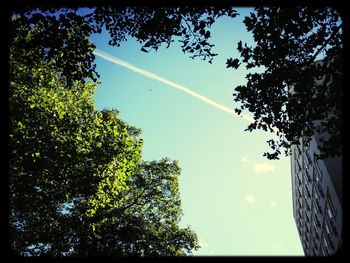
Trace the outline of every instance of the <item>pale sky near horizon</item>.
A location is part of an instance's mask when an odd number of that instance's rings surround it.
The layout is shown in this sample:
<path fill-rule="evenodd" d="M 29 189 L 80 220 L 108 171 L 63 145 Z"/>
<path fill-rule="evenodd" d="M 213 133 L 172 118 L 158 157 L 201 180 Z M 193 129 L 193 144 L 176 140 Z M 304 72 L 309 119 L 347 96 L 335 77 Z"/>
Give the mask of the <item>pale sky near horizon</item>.
<path fill-rule="evenodd" d="M 97 108 L 101 109 L 111 107 L 119 110 L 121 119 L 143 130 L 142 137 L 144 139 L 143 160 L 152 160 L 167 157 L 178 160 L 182 171 L 180 178 L 180 191 L 183 211 L 182 226 L 189 225 L 198 235 L 202 248 L 193 255 L 235 256 L 266 255 L 302 256 L 303 252 L 293 217 L 289 157 L 283 157 L 277 161 L 271 161 L 262 156 L 263 152 L 270 150 L 266 142 L 274 135 L 261 131 L 248 132 L 244 131 L 249 121 L 222 111 L 164 83 L 155 80 L 96 56 L 97 70 L 101 76 L 95 99 Z M 235 86 L 245 83 L 246 69 L 241 66 L 238 70 L 226 69 L 226 58 L 237 56 L 237 41 L 252 43 L 252 38 L 242 22 L 244 15 L 249 13 L 250 9 L 237 9 L 241 15 L 233 19 L 222 18 L 213 25 L 211 43 L 215 44 L 213 51 L 220 54 L 215 57 L 212 64 L 198 59 L 192 60 L 187 54 L 183 54 L 176 40 L 167 50 L 164 46 L 157 51 L 146 53 L 140 51 L 141 47 L 133 38 L 117 47 L 108 46 L 108 36 L 106 32 L 92 36 L 91 39 L 98 49 L 105 52 L 187 88 L 229 108 L 235 108 L 232 95 Z"/>

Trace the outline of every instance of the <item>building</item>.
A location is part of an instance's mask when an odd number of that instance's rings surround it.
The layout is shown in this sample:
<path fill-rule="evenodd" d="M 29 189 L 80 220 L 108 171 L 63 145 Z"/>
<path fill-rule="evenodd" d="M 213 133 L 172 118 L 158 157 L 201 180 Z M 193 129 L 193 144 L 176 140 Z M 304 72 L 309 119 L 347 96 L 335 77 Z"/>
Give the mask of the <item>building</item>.
<path fill-rule="evenodd" d="M 319 135 L 315 134 L 307 145 L 300 140 L 301 144 L 291 146 L 292 153 L 291 158 L 292 195 L 293 199 L 293 215 L 295 220 L 305 255 L 308 256 L 324 256 L 334 254 L 337 249 L 342 243 L 342 220 L 343 216 L 342 209 L 342 157 L 332 158 L 321 160 L 316 158 L 315 154 L 319 153 L 317 145 L 320 145 Z"/>

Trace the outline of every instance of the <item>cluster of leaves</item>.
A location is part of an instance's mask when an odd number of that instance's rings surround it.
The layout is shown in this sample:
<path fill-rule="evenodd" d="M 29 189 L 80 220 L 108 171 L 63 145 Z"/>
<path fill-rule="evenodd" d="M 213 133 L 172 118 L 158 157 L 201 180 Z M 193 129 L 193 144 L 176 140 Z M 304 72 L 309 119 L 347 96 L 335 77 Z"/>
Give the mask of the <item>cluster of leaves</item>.
<path fill-rule="evenodd" d="M 339 13 L 331 8 L 310 8 L 306 7 L 286 8 L 273 7 L 269 8 L 259 7 L 244 20 L 247 30 L 252 32 L 255 42 L 253 47 L 239 41 L 238 48 L 242 59 L 234 58 L 227 59 L 227 66 L 236 69 L 243 63 L 249 69 L 258 68 L 258 72 L 247 74 L 247 85 L 235 87 L 234 101 L 242 103 L 240 107 L 235 109 L 238 114 L 245 109 L 253 112 L 256 121 L 248 126 L 247 130 L 262 129 L 267 130 L 278 129 L 279 141 L 270 140 L 269 144 L 275 152 L 264 154 L 271 159 L 278 158 L 282 147 L 288 155 L 290 143 L 297 143 L 302 136 L 307 143 L 315 131 L 323 136 L 321 148 L 322 157 L 337 155 L 341 152 L 342 124 L 342 91 L 340 81 L 341 77 L 342 29 Z M 93 33 L 100 33 L 105 28 L 110 34 L 109 45 L 118 46 L 130 36 L 135 38 L 142 44 L 141 51 L 157 50 L 164 42 L 169 47 L 175 36 L 181 43 L 182 52 L 190 54 L 191 58 L 200 58 L 211 63 L 216 54 L 211 51 L 214 44 L 209 43 L 211 25 L 222 16 L 234 17 L 238 15 L 234 9 L 218 7 L 190 7 L 186 6 L 174 7 L 131 7 L 97 6 L 99 7 L 81 9 L 75 8 L 42 8 L 34 11 L 30 7 L 19 10 L 15 13 L 19 18 L 12 24 L 14 35 L 20 25 L 28 28 L 38 27 L 35 37 L 28 35 L 30 41 L 23 39 L 20 47 L 27 52 L 32 52 L 32 57 L 44 55 L 46 62 L 54 63 L 59 72 L 67 78 L 68 84 L 76 80 L 83 81 L 87 79 L 97 80 L 98 74 L 95 69 L 93 50 L 95 46 L 85 38 Z M 313 63 L 322 57 L 323 63 Z M 33 62 L 29 60 L 27 65 Z"/>
<path fill-rule="evenodd" d="M 94 241 L 89 243 L 90 247 L 86 249 L 85 245 L 79 254 L 84 255 L 108 255 L 157 256 L 167 255 L 174 256 L 184 256 L 191 253 L 192 249 L 199 249 L 197 238 L 194 232 L 189 227 L 181 229 L 178 225 L 181 216 L 179 191 L 178 190 L 178 176 L 180 173 L 180 169 L 176 161 L 172 161 L 166 158 L 159 161 L 143 162 L 139 173 L 129 177 L 128 182 L 131 190 L 123 192 L 123 198 L 126 200 L 122 206 L 112 210 L 101 210 L 95 217 L 96 221 L 94 224 Z M 77 247 L 78 252 L 81 247 Z"/>
<path fill-rule="evenodd" d="M 100 32 L 104 24 L 111 37 L 109 44 L 119 46 L 121 42 L 126 40 L 128 35 L 137 39 L 142 45 L 141 51 L 148 52 L 153 49 L 156 50 L 165 42 L 169 48 L 174 36 L 180 38 L 182 52 L 191 54 L 191 58 L 199 57 L 204 60 L 208 59 L 210 64 L 213 58 L 216 54 L 211 52 L 211 48 L 215 45 L 208 43 L 211 34 L 210 29 L 215 20 L 225 15 L 233 18 L 237 15 L 236 11 L 231 8 L 224 9 L 213 7 L 183 7 L 161 7 L 157 8 L 151 7 L 136 7 L 118 8 L 108 7 L 95 9 L 91 16 L 92 21 L 100 21 L 98 28 Z"/>
<path fill-rule="evenodd" d="M 177 163 L 166 159 L 156 162 L 142 162 L 140 131 L 120 120 L 116 110 L 95 111 L 92 97 L 98 78 L 95 68 L 93 51 L 95 47 L 88 39 L 91 34 L 101 32 L 104 27 L 111 35 L 110 44 L 118 46 L 130 36 L 136 38 L 142 45 L 141 51 L 157 50 L 164 42 L 169 46 L 175 37 L 180 39 L 182 51 L 211 62 L 215 54 L 211 50 L 214 45 L 209 43 L 211 25 L 221 16 L 235 17 L 237 13 L 232 8 L 202 7 L 163 7 L 159 8 L 139 7 L 98 7 L 84 10 L 73 8 L 60 9 L 18 10 L 10 21 L 10 80 L 9 84 L 10 128 L 9 140 L 10 156 L 10 229 L 12 248 L 22 255 L 184 255 L 198 248 L 197 236 L 188 228 L 182 229 L 178 226 L 181 213 L 177 179 L 180 171 Z M 236 87 L 235 101 L 243 103 L 237 112 L 247 109 L 254 113 L 255 122 L 248 126 L 249 131 L 259 128 L 266 130 L 278 129 L 279 141 L 268 141 L 275 153 L 264 153 L 270 159 L 278 158 L 281 146 L 288 155 L 290 143 L 298 143 L 301 136 L 308 141 L 315 130 L 323 136 L 322 156 L 339 154 L 342 146 L 342 96 L 341 81 L 342 29 L 339 15 L 334 9 L 294 8 L 256 8 L 244 21 L 248 31 L 252 32 L 256 45 L 251 47 L 239 41 L 238 47 L 242 60 L 229 58 L 226 65 L 235 69 L 244 63 L 248 69 L 258 68 L 261 73 L 248 73 L 246 85 Z"/>
<path fill-rule="evenodd" d="M 43 12 L 39 10 L 35 11 L 32 10 L 28 11 L 23 11 L 15 14 L 16 19 L 12 20 L 10 24 L 10 39 L 14 38 L 19 34 L 18 29 L 25 28 L 28 33 L 25 38 L 18 39 L 18 46 L 22 49 L 24 54 L 29 54 L 26 61 L 24 61 L 26 65 L 31 66 L 37 59 L 41 59 L 55 66 L 59 74 L 65 77 L 68 85 L 72 84 L 73 81 L 79 81 L 84 83 L 87 79 L 96 82 L 99 76 L 95 69 L 94 61 L 95 57 L 92 52 L 96 48 L 88 38 L 94 30 L 82 17 L 73 11 L 67 10 L 60 12 L 54 12 L 54 10 Z"/>
<path fill-rule="evenodd" d="M 254 113 L 255 122 L 248 126 L 247 130 L 251 131 L 258 128 L 273 131 L 273 127 L 278 130 L 279 141 L 269 140 L 268 143 L 275 152 L 263 154 L 270 159 L 276 159 L 280 154 L 280 148 L 284 148 L 286 156 L 290 151 L 290 144 L 298 144 L 301 137 L 307 144 L 315 131 L 319 134 L 323 143 L 320 147 L 321 153 L 319 157 L 324 158 L 341 154 L 343 131 L 342 96 L 343 92 L 341 83 L 342 71 L 342 25 L 340 15 L 334 8 L 308 8 L 304 7 L 292 8 L 282 8 L 276 7 L 266 8 L 260 7 L 245 18 L 244 22 L 248 31 L 252 32 L 255 42 L 254 46 L 243 45 L 242 41 L 238 42 L 238 49 L 242 60 L 229 58 L 227 62 L 227 67 L 238 68 L 240 64 L 245 64 L 247 69 L 257 68 L 258 71 L 247 74 L 247 84 L 235 88 L 234 100 L 241 103 L 240 108 L 235 109 L 238 114 L 245 108 Z"/>
<path fill-rule="evenodd" d="M 191 55 L 192 58 L 198 57 L 212 62 L 213 57 L 217 55 L 211 51 L 214 45 L 209 43 L 211 25 L 220 17 L 225 16 L 235 17 L 237 13 L 231 8 L 201 7 L 110 7 L 98 6 L 93 8 L 80 9 L 76 8 L 42 8 L 34 10 L 29 7 L 17 10 L 14 14 L 20 18 L 11 24 L 11 32 L 16 35 L 16 29 L 20 26 L 24 26 L 31 30 L 34 26 L 38 28 L 34 40 L 32 35 L 29 42 L 23 39 L 22 48 L 29 52 L 34 51 L 40 56 L 45 55 L 45 61 L 55 62 L 56 68 L 61 70 L 62 74 L 66 77 L 68 82 L 76 80 L 83 81 L 88 78 L 97 81 L 99 76 L 95 69 L 93 49 L 96 47 L 90 42 L 86 38 L 93 33 L 101 33 L 104 28 L 110 33 L 109 45 L 118 46 L 130 36 L 135 38 L 142 44 L 141 51 L 148 52 L 152 49 L 156 50 L 165 42 L 168 48 L 174 36 L 182 43 L 182 51 Z"/>
<path fill-rule="evenodd" d="M 71 255 L 125 255 L 136 254 L 143 250 L 143 255 L 183 255 L 198 247 L 196 234 L 188 228 L 180 229 L 178 223 L 181 212 L 177 183 L 179 172 L 177 164 L 168 160 L 142 164 L 141 156 L 142 140 L 140 136 L 140 130 L 120 120 L 117 111 L 112 109 L 97 111 L 94 106 L 93 96 L 96 84 L 85 80 L 81 82 L 79 73 L 84 66 L 77 67 L 66 77 L 63 71 L 62 65 L 58 65 L 56 60 L 47 61 L 47 51 L 40 53 L 33 43 L 42 33 L 41 22 L 31 28 L 18 22 L 16 17 L 12 21 L 16 26 L 10 44 L 9 67 L 10 71 L 9 92 L 10 122 L 9 147 L 10 166 L 9 185 L 10 214 L 9 215 L 11 247 L 20 255 L 50 255 L 54 256 Z M 140 206 L 135 200 L 140 200 L 139 193 L 147 204 Z M 71 31 L 66 37 L 71 38 L 77 32 Z M 86 38 L 87 46 L 92 46 Z"/>

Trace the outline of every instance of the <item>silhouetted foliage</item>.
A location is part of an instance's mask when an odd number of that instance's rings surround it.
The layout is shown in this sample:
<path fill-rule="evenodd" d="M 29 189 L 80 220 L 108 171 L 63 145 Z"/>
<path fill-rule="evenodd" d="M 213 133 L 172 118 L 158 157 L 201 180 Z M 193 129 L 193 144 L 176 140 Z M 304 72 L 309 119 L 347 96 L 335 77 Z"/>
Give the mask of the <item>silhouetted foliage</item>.
<path fill-rule="evenodd" d="M 280 154 L 280 148 L 284 149 L 287 156 L 290 150 L 290 143 L 297 143 L 302 137 L 307 143 L 315 131 L 322 137 L 323 145 L 320 145 L 321 158 L 342 154 L 343 122 L 342 97 L 342 47 L 342 23 L 341 18 L 337 10 L 330 8 L 308 8 L 304 7 L 292 8 L 284 8 L 273 7 L 269 8 L 258 8 L 244 19 L 247 30 L 252 32 L 255 42 L 252 47 L 239 41 L 237 47 L 241 57 L 241 63 L 245 65 L 247 69 L 259 69 L 258 73 L 253 71 L 246 75 L 247 84 L 235 88 L 234 100 L 242 104 L 236 112 L 246 109 L 254 113 L 255 122 L 248 126 L 247 130 L 251 131 L 258 128 L 272 131 L 272 127 L 278 128 L 279 141 L 269 140 L 268 143 L 275 152 L 263 154 L 270 159 L 276 159 Z M 239 68 L 239 60 L 230 58 L 227 62 L 227 67 Z"/>
<path fill-rule="evenodd" d="M 247 30 L 253 33 L 255 45 L 250 47 L 240 41 L 237 46 L 242 58 L 227 59 L 227 66 L 236 69 L 244 63 L 247 69 L 258 68 L 260 73 L 251 72 L 247 76 L 247 85 L 235 87 L 234 101 L 242 103 L 236 110 L 239 114 L 244 108 L 253 112 L 256 122 L 248 126 L 247 130 L 261 129 L 268 130 L 274 127 L 279 129 L 279 141 L 271 140 L 268 145 L 273 146 L 274 152 L 263 154 L 271 159 L 278 158 L 282 147 L 288 155 L 290 143 L 296 143 L 301 136 L 307 142 L 314 131 L 328 136 L 323 136 L 324 145 L 320 146 L 322 158 L 340 154 L 342 147 L 342 88 L 341 84 L 342 68 L 342 34 L 341 19 L 337 11 L 331 8 L 310 8 L 306 7 L 290 8 L 257 8 L 244 20 Z M 60 9 L 48 8 L 34 11 L 30 9 L 18 11 L 20 18 L 18 22 L 29 26 L 41 25 L 42 29 L 36 35 L 34 47 L 45 54 L 45 60 L 55 61 L 69 81 L 90 78 L 96 81 L 99 76 L 95 70 L 93 50 L 94 45 L 85 41 L 83 37 L 106 29 L 110 35 L 109 44 L 118 46 L 130 36 L 136 38 L 141 44 L 141 51 L 157 50 L 163 43 L 168 46 L 177 38 L 182 44 L 182 51 L 189 54 L 191 58 L 200 58 L 212 62 L 213 57 L 217 55 L 211 51 L 214 44 L 209 43 L 211 25 L 220 17 L 225 16 L 234 17 L 239 14 L 232 8 L 208 7 L 105 7 L 101 6 L 93 8 L 85 9 L 72 8 Z M 313 63 L 321 58 L 323 63 Z M 72 31 L 76 34 L 67 34 Z"/>
<path fill-rule="evenodd" d="M 225 15 L 234 17 L 238 14 L 231 8 L 225 9 L 210 7 L 161 7 L 157 8 L 141 7 L 101 7 L 81 9 L 75 8 L 64 8 L 60 9 L 50 8 L 44 8 L 33 10 L 29 8 L 18 10 L 14 13 L 18 18 L 11 23 L 11 32 L 13 36 L 18 35 L 17 28 L 24 25 L 28 30 L 35 25 L 38 29 L 34 36 L 30 36 L 30 42 L 23 39 L 20 44 L 22 48 L 36 53 L 38 57 L 44 57 L 45 60 L 55 64 L 69 82 L 76 80 L 82 81 L 88 78 L 97 81 L 99 76 L 95 69 L 93 49 L 96 47 L 86 39 L 93 33 L 100 33 L 105 28 L 110 34 L 109 45 L 118 46 L 126 40 L 128 36 L 136 38 L 142 44 L 141 51 L 148 52 L 152 49 L 157 50 L 164 42 L 168 48 L 174 37 L 178 37 L 182 45 L 182 51 L 189 54 L 193 58 L 198 57 L 211 63 L 213 58 L 216 54 L 211 51 L 214 45 L 209 43 L 211 25 L 215 22 L 216 19 Z"/>

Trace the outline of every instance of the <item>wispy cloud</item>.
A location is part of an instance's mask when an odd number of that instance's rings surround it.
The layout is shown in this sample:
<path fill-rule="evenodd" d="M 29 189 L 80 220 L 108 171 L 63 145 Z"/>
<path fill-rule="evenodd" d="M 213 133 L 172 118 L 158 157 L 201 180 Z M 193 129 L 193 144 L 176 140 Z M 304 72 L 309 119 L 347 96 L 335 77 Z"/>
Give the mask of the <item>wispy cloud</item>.
<path fill-rule="evenodd" d="M 200 238 L 199 236 L 198 241 L 200 248 L 198 251 L 194 252 L 194 255 L 201 256 L 212 255 L 214 254 L 214 250 L 210 249 L 209 250 L 209 246 L 207 242 L 201 237 Z"/>
<path fill-rule="evenodd" d="M 275 169 L 276 168 L 272 165 L 268 163 L 254 163 L 254 171 L 258 174 L 266 173 L 270 171 L 274 171 Z"/>
<path fill-rule="evenodd" d="M 246 201 L 250 204 L 253 204 L 254 203 L 256 199 L 255 198 L 252 194 L 248 194 L 250 195 L 247 195 L 244 197 Z"/>
<path fill-rule="evenodd" d="M 278 205 L 275 201 L 271 201 L 270 204 L 270 206 L 274 208 L 278 206 Z"/>
<path fill-rule="evenodd" d="M 261 174 L 276 170 L 274 166 L 270 164 L 265 162 L 266 163 L 257 163 L 253 162 L 249 159 L 247 155 L 243 155 L 240 159 L 241 162 L 245 164 L 247 164 L 253 168 L 256 174 Z"/>
<path fill-rule="evenodd" d="M 177 89 L 190 95 L 199 100 L 220 110 L 242 118 L 252 123 L 255 119 L 247 115 L 243 114 L 238 115 L 235 111 L 230 108 L 225 106 L 210 99 L 198 93 L 193 91 L 187 87 L 183 85 L 174 82 L 166 79 L 158 75 L 148 71 L 135 66 L 127 62 L 109 54 L 98 49 L 94 50 L 94 54 L 106 60 L 123 67 L 142 75 L 146 77 L 163 83 L 167 85 Z"/>
<path fill-rule="evenodd" d="M 246 156 L 242 156 L 241 158 L 241 162 L 246 163 L 251 163 L 249 159 L 248 160 L 248 156 L 244 155 Z"/>

